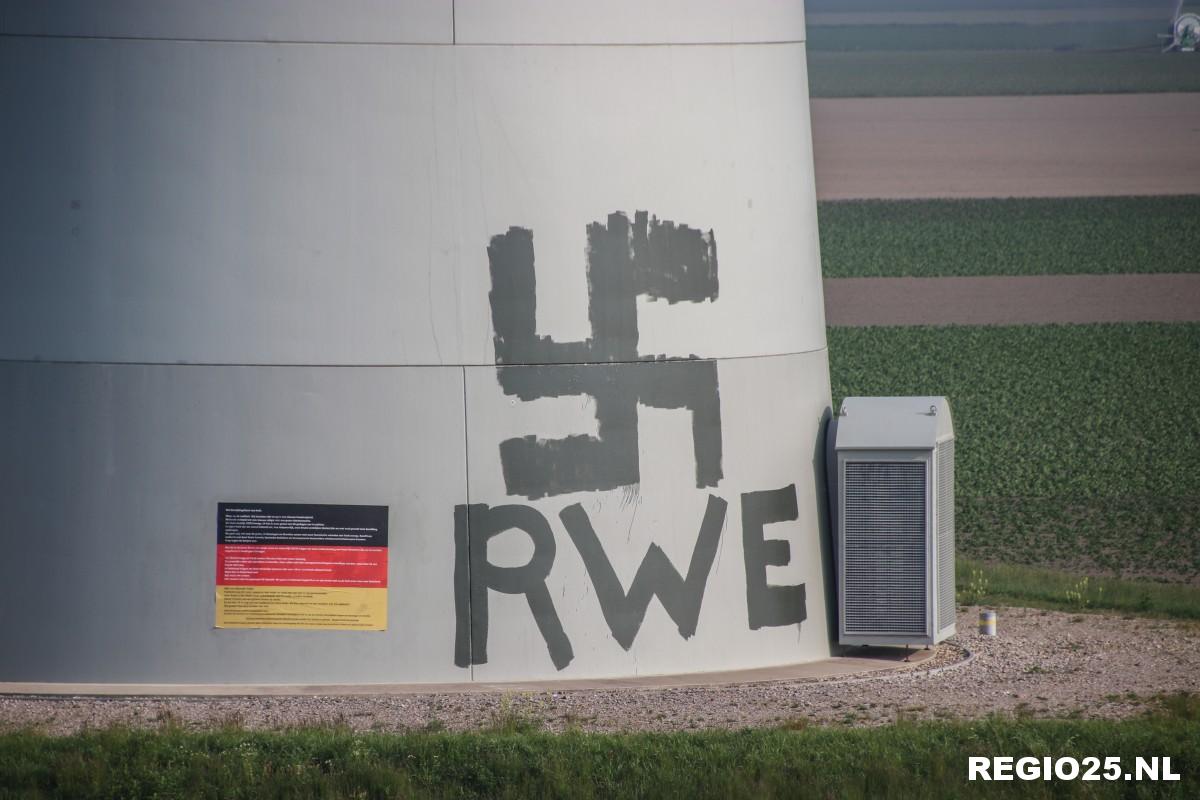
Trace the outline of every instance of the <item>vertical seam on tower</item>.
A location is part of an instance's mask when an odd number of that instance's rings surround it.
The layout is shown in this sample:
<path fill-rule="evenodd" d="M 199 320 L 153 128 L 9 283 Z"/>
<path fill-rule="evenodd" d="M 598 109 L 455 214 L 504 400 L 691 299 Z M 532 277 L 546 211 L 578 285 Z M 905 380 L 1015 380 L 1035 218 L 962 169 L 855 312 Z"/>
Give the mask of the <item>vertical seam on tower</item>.
<path fill-rule="evenodd" d="M 452 44 L 456 44 L 456 0 L 451 0 L 452 18 Z"/>
<path fill-rule="evenodd" d="M 473 610 L 471 594 L 471 557 L 472 539 L 470 529 L 469 444 L 466 375 L 466 366 L 461 366 L 462 376 L 463 419 L 464 427 L 464 490 L 466 501 L 466 512 L 464 516 L 466 528 L 467 548 L 467 619 L 468 623 L 466 633 L 469 662 L 470 680 L 475 681 L 474 670 L 473 633 L 474 629 Z"/>

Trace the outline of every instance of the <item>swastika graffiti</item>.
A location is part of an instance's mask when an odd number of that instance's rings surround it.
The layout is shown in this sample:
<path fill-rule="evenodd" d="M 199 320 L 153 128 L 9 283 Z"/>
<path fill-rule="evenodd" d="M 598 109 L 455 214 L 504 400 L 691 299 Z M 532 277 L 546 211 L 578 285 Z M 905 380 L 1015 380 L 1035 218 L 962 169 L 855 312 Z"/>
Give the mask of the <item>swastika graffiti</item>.
<path fill-rule="evenodd" d="M 649 367 L 644 362 L 664 359 L 639 353 L 636 299 L 639 295 L 672 303 L 716 301 L 719 289 L 716 243 L 713 234 L 636 212 L 632 225 L 623 213 L 610 214 L 606 224 L 588 224 L 586 265 L 591 335 L 583 341 L 559 342 L 536 333 L 536 276 L 532 230 L 516 227 L 492 238 L 488 250 L 492 287 L 490 297 L 497 365 L 536 365 L 497 371 L 504 392 L 524 400 L 587 394 L 594 398 L 598 435 L 546 440 L 533 435 L 506 440 L 499 445 L 507 493 L 532 499 L 578 491 L 599 491 L 639 483 L 637 404 L 666 409 L 686 409 L 691 411 L 696 487 L 715 487 L 722 477 L 720 407 L 716 363 L 691 359 L 666 361 Z"/>
<path fill-rule="evenodd" d="M 587 224 L 586 266 L 590 336 L 582 341 L 560 342 L 536 332 L 536 280 L 533 230 L 517 227 L 492 237 L 487 249 L 492 288 L 490 294 L 498 380 L 504 393 L 524 401 L 578 395 L 593 398 L 598 434 L 546 439 L 530 434 L 498 443 L 506 493 L 533 500 L 567 493 L 605 491 L 640 483 L 638 405 L 691 411 L 696 488 L 716 487 L 722 479 L 722 425 L 716 361 L 643 354 L 639 348 L 637 298 L 694 303 L 717 301 L 719 288 L 716 241 L 712 231 L 705 232 L 636 211 L 632 224 L 623 213 L 610 213 L 606 223 Z M 472 503 L 455 507 L 455 663 L 461 667 L 488 663 L 490 592 L 524 596 L 556 670 L 568 667 L 575 654 L 547 584 L 558 548 L 550 519 L 533 505 Z M 613 639 L 625 650 L 632 648 L 652 600 L 656 597 L 684 640 L 696 634 L 704 593 L 729 515 L 729 501 L 709 492 L 699 526 L 687 570 L 680 572 L 657 544 L 651 543 L 626 591 L 586 510 L 579 502 L 562 507 L 557 518 L 580 556 Z M 765 538 L 764 526 L 798 519 L 796 486 L 740 494 L 749 628 L 797 624 L 807 618 L 805 585 L 768 585 L 766 568 L 790 563 L 789 542 Z M 523 531 L 534 548 L 523 566 L 497 566 L 488 559 L 488 541 L 509 529 Z"/>

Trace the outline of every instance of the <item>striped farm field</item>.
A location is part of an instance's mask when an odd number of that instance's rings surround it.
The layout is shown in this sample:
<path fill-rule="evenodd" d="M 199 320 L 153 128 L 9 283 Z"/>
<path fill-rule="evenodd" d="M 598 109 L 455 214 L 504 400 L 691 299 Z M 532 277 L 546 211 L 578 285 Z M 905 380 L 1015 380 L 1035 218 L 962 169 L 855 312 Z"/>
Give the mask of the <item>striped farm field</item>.
<path fill-rule="evenodd" d="M 807 44 L 811 52 L 842 51 L 1015 50 L 1103 50 L 1151 47 L 1158 44 L 1156 35 L 1166 29 L 1166 15 L 1156 20 L 1143 20 L 1054 22 L 1043 24 L 1028 24 L 1020 22 L 992 22 L 977 24 L 936 23 L 928 24 L 847 24 L 809 26 Z"/>
<path fill-rule="evenodd" d="M 902 5 L 905 10 L 924 12 L 944 12 L 961 13 L 974 11 L 1002 9 L 1008 11 L 1038 10 L 1050 7 L 1062 10 L 1086 10 L 1143 5 L 1134 0 L 1048 0 L 909 0 Z M 806 0 L 805 6 L 807 14 L 842 13 L 890 13 L 897 10 L 896 0 Z"/>
<path fill-rule="evenodd" d="M 815 98 L 1044 95 L 1114 93 L 1200 92 L 1200 58 L 1188 58 L 1189 54 L 1159 54 L 1157 46 L 1142 50 L 1117 52 L 1032 50 L 813 51 L 808 53 L 810 95 Z"/>
<path fill-rule="evenodd" d="M 818 207 L 823 271 L 826 278 L 1141 273 L 1179 273 L 1200 271 L 1200 195 L 1141 197 L 824 201 Z"/>

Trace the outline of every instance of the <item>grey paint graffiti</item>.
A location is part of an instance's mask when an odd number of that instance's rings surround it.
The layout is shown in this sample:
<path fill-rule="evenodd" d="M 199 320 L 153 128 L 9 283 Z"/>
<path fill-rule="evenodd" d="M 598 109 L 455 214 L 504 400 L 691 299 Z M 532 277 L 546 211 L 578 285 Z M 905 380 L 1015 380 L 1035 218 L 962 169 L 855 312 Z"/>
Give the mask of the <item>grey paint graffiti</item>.
<path fill-rule="evenodd" d="M 636 212 L 633 224 L 620 212 L 587 226 L 587 271 L 591 336 L 579 342 L 560 342 L 537 334 L 533 231 L 516 226 L 492 238 L 488 250 L 498 380 L 505 393 L 523 400 L 584 395 L 593 398 L 599 435 L 546 440 L 530 435 L 502 441 L 499 446 L 506 493 L 535 499 L 572 492 L 609 490 L 640 482 L 637 405 L 691 411 L 696 487 L 714 487 L 723 479 L 720 401 L 716 362 L 639 354 L 636 297 L 644 296 L 672 303 L 714 301 L 718 294 L 716 247 L 713 235 Z M 456 666 L 488 663 L 489 591 L 524 595 L 556 669 L 563 670 L 575 656 L 546 584 L 557 550 L 549 521 L 530 506 L 470 504 L 455 507 Z M 558 515 L 583 562 L 612 637 L 627 651 L 631 648 L 655 596 L 686 640 L 696 634 L 702 602 L 727 516 L 727 501 L 710 493 L 686 574 L 682 576 L 659 545 L 651 543 L 626 592 L 583 506 L 574 502 Z M 795 485 L 741 495 L 749 623 L 751 629 L 803 622 L 806 617 L 805 585 L 775 586 L 767 584 L 766 567 L 790 562 L 788 542 L 764 539 L 766 524 L 798 519 Z M 527 565 L 499 568 L 487 559 L 488 540 L 509 529 L 526 533 L 534 548 Z"/>
<path fill-rule="evenodd" d="M 715 487 L 722 477 L 722 438 L 717 368 L 714 361 L 665 361 L 650 365 L 635 362 L 595 365 L 509 367 L 499 369 L 499 379 L 506 392 L 523 400 L 586 394 L 593 397 L 598 436 L 575 435 L 549 440 L 530 435 L 500 442 L 501 464 L 507 492 L 533 499 L 570 492 L 608 490 L 641 482 L 638 452 L 638 403 L 663 409 L 690 409 L 696 484 L 698 488 Z"/>
<path fill-rule="evenodd" d="M 754 631 L 766 626 L 783 626 L 804 621 L 807 617 L 805 584 L 769 586 L 766 575 L 766 566 L 785 566 L 791 561 L 790 544 L 786 540 L 764 539 L 765 524 L 798 520 L 797 490 L 793 484 L 779 489 L 746 493 L 742 494 L 742 530 L 747 592 L 748 617 L 749 627 Z"/>
<path fill-rule="evenodd" d="M 455 665 L 462 667 L 488 663 L 488 590 L 524 595 L 556 669 L 563 670 L 575 657 L 546 585 L 556 552 L 553 533 L 545 517 L 531 506 L 474 504 L 455 508 L 456 561 L 454 579 L 456 614 Z M 726 519 L 728 502 L 710 494 L 686 575 L 682 577 L 658 544 L 651 544 L 626 592 L 584 508 L 578 503 L 566 507 L 558 514 L 587 569 L 604 617 L 614 638 L 626 651 L 632 647 L 653 597 L 657 597 L 685 640 L 696 634 L 702 602 Z M 790 560 L 790 548 L 784 540 L 764 540 L 764 525 L 798 519 L 795 484 L 774 490 L 742 493 L 741 503 L 750 629 L 802 623 L 807 617 L 804 584 L 776 586 L 766 582 L 766 565 L 785 566 Z M 521 567 L 498 567 L 487 560 L 487 542 L 494 536 L 511 528 L 528 534 L 535 550 L 529 562 Z"/>
<path fill-rule="evenodd" d="M 623 213 L 610 213 L 606 225 L 597 222 L 587 225 L 587 278 L 591 337 L 579 342 L 559 342 L 536 333 L 536 306 L 533 231 L 513 226 L 506 233 L 493 236 L 487 249 L 492 287 L 489 296 L 493 321 L 496 364 L 569 364 L 630 361 L 655 358 L 638 354 L 637 295 L 674 302 L 716 301 L 719 292 L 717 252 L 714 234 L 650 217 L 646 211 L 637 211 L 632 225 Z"/>
<path fill-rule="evenodd" d="M 483 503 L 455 508 L 456 563 L 454 580 L 456 596 L 456 635 L 455 664 L 461 667 L 487 663 L 488 617 L 488 591 L 493 590 L 509 594 L 524 594 L 536 623 L 546 643 L 554 666 L 561 671 L 573 660 L 574 654 L 545 583 L 553 563 L 556 551 L 555 539 L 547 521 L 538 511 L 528 506 L 510 505 L 490 507 Z M 528 535 L 535 548 L 530 561 L 521 567 L 498 567 L 487 559 L 487 543 L 494 535 L 516 528 Z"/>
<path fill-rule="evenodd" d="M 723 499 L 710 495 L 686 576 L 681 577 L 659 545 L 651 544 L 626 594 L 583 507 L 575 503 L 560 511 L 560 518 L 580 554 L 592 582 L 605 619 L 614 637 L 625 650 L 629 650 L 642 624 L 651 599 L 656 595 L 684 639 L 690 638 L 696 631 L 702 600 L 708 577 L 716 555 L 721 532 L 724 525 L 727 503 Z"/>
<path fill-rule="evenodd" d="M 594 399 L 599 436 L 574 436 L 548 441 L 533 435 L 507 440 L 499 446 L 507 493 L 533 499 L 572 492 L 607 490 L 640 482 L 636 405 L 691 410 L 697 488 L 714 487 L 722 479 L 720 405 L 716 363 L 697 360 L 671 360 L 639 354 L 636 297 L 645 296 L 671 303 L 716 300 L 719 291 L 714 234 L 650 217 L 645 211 L 637 211 L 632 225 L 623 213 L 610 214 L 606 226 L 596 222 L 587 226 L 587 273 L 591 337 L 579 342 L 559 342 L 536 333 L 536 279 L 532 230 L 516 227 L 492 238 L 488 250 L 492 288 L 490 295 L 497 365 L 560 365 L 555 367 L 524 367 L 498 370 L 503 392 L 525 400 L 587 394 Z M 644 361 L 659 361 L 652 370 L 645 368 Z"/>

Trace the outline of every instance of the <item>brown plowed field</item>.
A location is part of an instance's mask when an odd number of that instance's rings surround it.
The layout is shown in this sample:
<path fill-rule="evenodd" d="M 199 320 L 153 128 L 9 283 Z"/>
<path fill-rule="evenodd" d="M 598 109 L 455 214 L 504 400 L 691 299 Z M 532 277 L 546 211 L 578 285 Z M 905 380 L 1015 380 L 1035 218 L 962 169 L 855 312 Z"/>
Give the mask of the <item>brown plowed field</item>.
<path fill-rule="evenodd" d="M 1164 322 L 1200 321 L 1200 274 L 1133 274 L 1125 275 L 1042 275 L 1038 276 L 857 278 L 827 279 L 824 284 L 827 324 L 835 326 L 896 325 L 1000 325 L 1160 321 Z"/>
<path fill-rule="evenodd" d="M 1112 95 L 836 99 L 811 100 L 818 199 L 974 197 L 1048 197 L 1200 193 L 1200 94 L 1165 93 Z"/>

